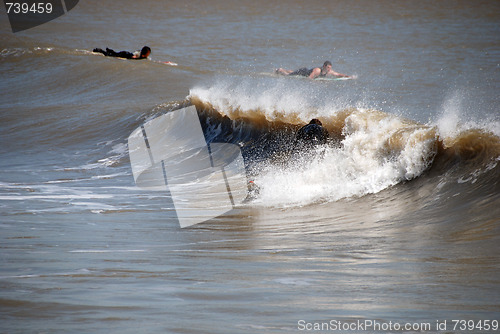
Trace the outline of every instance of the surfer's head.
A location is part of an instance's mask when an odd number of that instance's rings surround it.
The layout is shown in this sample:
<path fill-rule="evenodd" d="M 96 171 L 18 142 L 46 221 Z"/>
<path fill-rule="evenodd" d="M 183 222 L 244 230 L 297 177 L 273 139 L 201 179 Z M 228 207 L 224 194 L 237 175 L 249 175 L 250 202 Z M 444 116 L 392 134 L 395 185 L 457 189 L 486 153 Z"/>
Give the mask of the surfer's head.
<path fill-rule="evenodd" d="M 308 123 L 311 124 L 316 124 L 322 126 L 322 122 L 318 119 L 313 119 Z"/>
<path fill-rule="evenodd" d="M 321 69 L 321 73 L 324 75 L 329 72 L 331 71 L 332 67 L 332 63 L 329 61 L 325 61 Z"/>
<path fill-rule="evenodd" d="M 142 49 L 140 54 L 140 58 L 146 58 L 151 54 L 151 50 L 148 46 L 144 46 Z"/>
<path fill-rule="evenodd" d="M 321 121 L 318 119 L 312 119 L 308 124 L 299 129 L 296 136 L 296 142 L 303 148 L 308 149 L 312 148 L 317 145 L 326 144 L 329 136 L 328 132 L 322 125 Z"/>

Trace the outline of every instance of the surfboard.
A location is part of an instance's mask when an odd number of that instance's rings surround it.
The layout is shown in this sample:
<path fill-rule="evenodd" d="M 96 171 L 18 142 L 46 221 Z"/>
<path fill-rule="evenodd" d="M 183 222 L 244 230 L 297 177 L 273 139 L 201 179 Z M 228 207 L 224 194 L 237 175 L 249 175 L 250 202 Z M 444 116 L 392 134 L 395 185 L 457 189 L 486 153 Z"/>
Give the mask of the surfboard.
<path fill-rule="evenodd" d="M 153 62 L 170 66 L 178 66 L 178 64 L 174 62 L 168 61 L 164 61 L 152 60 L 152 59 L 148 57 L 147 60 L 149 60 Z M 106 56 L 100 52 L 95 52 L 87 50 L 78 50 L 77 48 L 77 51 L 82 52 L 86 54 L 91 54 L 93 55 Z M 114 58 L 122 60 L 132 60 L 127 58 L 117 57 L 112 57 L 110 58 Z M 131 59 L 133 60 L 138 60 L 136 59 Z"/>
<path fill-rule="evenodd" d="M 164 61 L 159 61 L 159 63 L 160 63 L 171 66 L 178 66 L 178 64 L 174 62 L 168 61 L 162 62 Z"/>
<path fill-rule="evenodd" d="M 355 79 L 352 77 L 319 77 L 314 79 L 314 80 L 321 81 L 339 81 L 350 80 Z"/>
<path fill-rule="evenodd" d="M 339 81 L 352 80 L 357 78 L 356 74 L 355 76 L 343 77 L 318 77 L 312 80 L 319 81 Z M 266 72 L 262 72 L 258 74 L 260 75 L 278 78 L 288 78 L 305 79 L 309 79 L 308 77 L 296 75 L 290 76 L 277 74 L 273 72 L 273 73 Z"/>
<path fill-rule="evenodd" d="M 316 81 L 343 81 L 355 79 L 355 77 L 318 77 L 312 80 Z M 310 80 L 308 77 L 302 76 L 283 76 L 286 77 L 302 79 L 305 79 Z"/>

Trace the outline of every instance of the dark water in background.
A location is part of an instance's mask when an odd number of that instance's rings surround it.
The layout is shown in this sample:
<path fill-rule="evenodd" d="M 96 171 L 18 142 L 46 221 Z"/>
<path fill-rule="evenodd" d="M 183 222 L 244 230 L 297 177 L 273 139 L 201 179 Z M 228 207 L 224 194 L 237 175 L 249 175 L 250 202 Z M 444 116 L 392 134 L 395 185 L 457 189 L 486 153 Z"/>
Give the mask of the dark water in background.
<path fill-rule="evenodd" d="M 157 1 L 81 2 L 70 13 L 44 25 L 13 35 L 4 12 L 0 21 L 0 69 L 2 74 L 0 112 L 0 333 L 255 333 L 287 333 L 299 330 L 297 322 L 376 320 L 382 323 L 432 323 L 448 320 L 448 332 L 452 332 L 451 319 L 500 320 L 500 126 L 499 121 L 500 39 L 500 4 L 493 1 L 392 2 L 386 1 L 258 1 L 244 2 L 220 1 L 174 2 Z M 208 138 L 239 142 L 261 191 L 256 199 L 229 214 L 189 229 L 180 229 L 168 194 L 142 191 L 133 182 L 127 148 L 127 135 L 147 120 L 188 101 L 197 104 Z M 284 168 L 278 161 L 295 128 L 315 117 L 321 118 L 337 141 L 325 151 L 324 159 Z M 359 76 L 355 81 L 319 82 L 269 76 L 273 69 L 319 65 L 328 58 L 336 71 Z M 101 57 L 87 52 L 95 47 L 134 50 L 145 45 L 153 48 L 152 61 L 133 62 Z M 174 61 L 180 65 L 172 68 L 157 61 Z"/>

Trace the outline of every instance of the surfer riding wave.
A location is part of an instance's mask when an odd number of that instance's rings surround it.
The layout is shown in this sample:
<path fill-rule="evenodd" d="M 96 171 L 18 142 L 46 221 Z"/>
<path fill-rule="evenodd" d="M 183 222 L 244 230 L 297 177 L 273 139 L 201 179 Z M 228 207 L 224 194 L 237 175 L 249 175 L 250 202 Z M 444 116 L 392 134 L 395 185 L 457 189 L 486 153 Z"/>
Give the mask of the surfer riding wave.
<path fill-rule="evenodd" d="M 296 144 L 301 143 L 302 145 L 315 146 L 323 144 L 326 144 L 329 137 L 328 131 L 323 127 L 322 122 L 318 119 L 312 119 L 308 124 L 300 128 L 296 136 Z"/>

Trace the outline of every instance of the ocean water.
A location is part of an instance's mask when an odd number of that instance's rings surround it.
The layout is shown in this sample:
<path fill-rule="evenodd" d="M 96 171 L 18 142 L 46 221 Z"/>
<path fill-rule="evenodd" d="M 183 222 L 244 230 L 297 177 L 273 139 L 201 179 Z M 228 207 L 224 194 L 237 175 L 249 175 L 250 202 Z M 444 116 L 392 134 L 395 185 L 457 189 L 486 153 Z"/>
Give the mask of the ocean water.
<path fill-rule="evenodd" d="M 498 333 L 500 305 L 500 2 L 490 1 L 395 2 L 391 1 L 132 1 L 108 2 L 83 0 L 64 16 L 28 30 L 13 34 L 2 6 L 0 23 L 0 333 L 270 333 L 321 332 Z M 239 144 L 246 163 L 247 175 L 259 188 L 248 200 L 229 213 L 192 227 L 180 229 L 170 193 L 141 190 L 135 185 L 128 153 L 127 137 L 145 122 L 187 104 L 195 104 L 207 140 Z M 289 155 L 297 128 L 318 117 L 329 131 L 331 141 L 311 155 Z M 293 69 L 320 65 L 330 59 L 335 71 L 357 76 L 353 81 L 318 81 L 274 76 L 277 67 Z M 95 47 L 134 51 L 146 45 L 153 49 L 149 61 L 127 61 L 91 53 Z"/>

